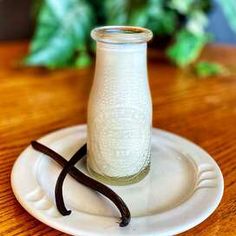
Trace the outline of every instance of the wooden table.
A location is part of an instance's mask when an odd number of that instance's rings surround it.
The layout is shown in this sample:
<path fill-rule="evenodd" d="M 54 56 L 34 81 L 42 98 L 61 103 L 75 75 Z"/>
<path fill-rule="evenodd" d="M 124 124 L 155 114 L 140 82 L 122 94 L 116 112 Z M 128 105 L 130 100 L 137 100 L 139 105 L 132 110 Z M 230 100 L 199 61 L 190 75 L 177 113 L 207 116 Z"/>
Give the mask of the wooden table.
<path fill-rule="evenodd" d="M 86 107 L 93 76 L 93 68 L 78 70 L 65 70 L 49 71 L 41 69 L 19 68 L 16 63 L 27 51 L 27 43 L 1 43 L 0 48 L 0 163 L 1 168 L 0 175 L 0 235 L 65 235 L 41 223 L 26 212 L 15 199 L 10 186 L 10 175 L 12 166 L 18 155 L 32 140 L 57 129 L 86 122 Z M 181 71 L 176 68 L 156 59 L 150 59 L 149 64 L 149 75 L 154 107 L 154 126 L 182 135 L 203 147 L 212 155 L 221 168 L 225 179 L 225 190 L 223 199 L 217 210 L 205 221 L 182 235 L 228 235 L 236 236 L 236 74 L 223 78 L 198 79 L 191 76 L 188 71 Z M 236 48 L 224 46 L 209 46 L 205 51 L 203 57 L 224 63 L 234 70 L 236 63 Z"/>

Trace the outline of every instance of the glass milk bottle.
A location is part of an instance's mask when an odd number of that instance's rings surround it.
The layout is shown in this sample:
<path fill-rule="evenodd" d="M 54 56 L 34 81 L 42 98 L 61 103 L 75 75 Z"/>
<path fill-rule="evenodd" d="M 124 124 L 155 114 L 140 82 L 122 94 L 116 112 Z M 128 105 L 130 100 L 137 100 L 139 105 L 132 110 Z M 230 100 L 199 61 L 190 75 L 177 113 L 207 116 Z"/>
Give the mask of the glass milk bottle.
<path fill-rule="evenodd" d="M 87 166 L 91 175 L 104 182 L 115 185 L 124 185 L 137 182 L 146 176 L 150 168 L 151 129 L 152 125 L 152 105 L 147 73 L 147 43 L 152 37 L 152 32 L 145 28 L 125 26 L 110 26 L 106 27 L 95 28 L 91 33 L 92 38 L 97 41 L 96 58 L 96 67 L 94 80 L 90 95 L 88 107 L 88 151 Z"/>

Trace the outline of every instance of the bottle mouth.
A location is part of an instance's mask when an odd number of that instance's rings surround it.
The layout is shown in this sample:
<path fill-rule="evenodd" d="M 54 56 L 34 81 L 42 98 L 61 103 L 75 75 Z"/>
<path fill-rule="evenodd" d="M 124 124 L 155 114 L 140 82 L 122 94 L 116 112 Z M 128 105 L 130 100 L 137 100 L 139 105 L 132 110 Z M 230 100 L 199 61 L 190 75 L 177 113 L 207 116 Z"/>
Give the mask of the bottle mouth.
<path fill-rule="evenodd" d="M 95 40 L 99 42 L 109 43 L 114 44 L 118 44 L 137 43 L 143 43 L 147 42 L 152 39 L 153 35 L 152 31 L 148 29 L 140 27 L 130 26 L 103 26 L 105 27 L 100 27 L 96 28 L 91 31 L 91 37 Z"/>

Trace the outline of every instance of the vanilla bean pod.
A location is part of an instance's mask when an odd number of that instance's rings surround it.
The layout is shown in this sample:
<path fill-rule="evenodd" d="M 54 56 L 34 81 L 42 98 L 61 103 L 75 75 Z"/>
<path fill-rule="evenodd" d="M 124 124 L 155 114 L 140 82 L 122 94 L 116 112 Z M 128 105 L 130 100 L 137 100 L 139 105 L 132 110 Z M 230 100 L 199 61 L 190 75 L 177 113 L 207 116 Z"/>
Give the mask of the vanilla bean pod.
<path fill-rule="evenodd" d="M 75 167 L 74 166 L 70 168 L 69 169 L 69 173 L 75 180 L 84 185 L 98 192 L 106 197 L 112 201 L 116 206 L 119 210 L 121 214 L 121 218 L 120 227 L 123 227 L 128 225 L 130 221 L 131 217 L 130 212 L 127 206 L 121 198 L 112 190 L 105 185 L 91 178 L 80 171 Z M 43 145 L 35 141 L 32 141 L 31 144 L 34 149 L 45 154 L 50 157 L 59 164 L 63 167 L 67 165 L 68 161 L 66 160 L 60 155 L 54 151 Z"/>

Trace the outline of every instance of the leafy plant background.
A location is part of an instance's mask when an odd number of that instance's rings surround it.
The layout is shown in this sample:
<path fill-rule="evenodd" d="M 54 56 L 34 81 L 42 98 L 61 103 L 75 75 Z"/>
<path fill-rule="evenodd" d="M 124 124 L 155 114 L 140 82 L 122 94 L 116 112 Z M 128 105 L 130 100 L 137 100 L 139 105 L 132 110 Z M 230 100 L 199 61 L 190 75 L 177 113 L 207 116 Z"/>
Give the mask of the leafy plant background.
<path fill-rule="evenodd" d="M 205 45 L 213 38 L 205 32 L 208 21 L 207 13 L 212 9 L 212 0 L 105 0 L 101 1 L 97 0 L 34 0 L 34 7 L 33 12 L 36 18 L 36 29 L 31 43 L 29 55 L 25 58 L 24 63 L 27 65 L 40 65 L 51 69 L 70 66 L 81 68 L 87 66 L 91 63 L 91 52 L 93 52 L 95 47 L 93 42 L 90 37 L 90 30 L 96 26 L 105 25 L 133 25 L 146 27 L 152 30 L 155 37 L 162 37 L 170 39 L 170 44 L 164 49 L 168 58 L 179 67 L 185 67 L 195 62 Z M 224 11 L 227 21 L 236 34 L 236 0 L 217 0 Z M 223 72 L 223 67 L 207 62 L 195 66 L 196 72 L 201 76 L 206 76 L 212 74 L 212 70 L 216 74 Z M 204 70 L 202 74 L 202 67 Z"/>

